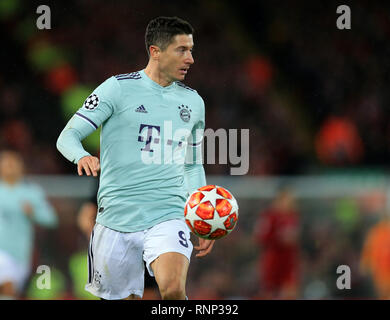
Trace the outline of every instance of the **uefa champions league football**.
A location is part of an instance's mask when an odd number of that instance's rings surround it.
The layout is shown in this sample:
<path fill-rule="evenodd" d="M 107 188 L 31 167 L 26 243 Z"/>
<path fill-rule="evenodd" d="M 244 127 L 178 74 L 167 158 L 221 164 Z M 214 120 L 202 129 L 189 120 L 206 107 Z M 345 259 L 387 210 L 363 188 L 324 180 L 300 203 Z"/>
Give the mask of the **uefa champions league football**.
<path fill-rule="evenodd" d="M 224 188 L 216 185 L 207 185 L 195 190 L 187 199 L 184 210 L 184 215 L 186 223 L 192 232 L 196 235 L 202 238 L 212 240 L 219 239 L 229 234 L 236 226 L 238 219 L 238 204 L 231 192 Z"/>

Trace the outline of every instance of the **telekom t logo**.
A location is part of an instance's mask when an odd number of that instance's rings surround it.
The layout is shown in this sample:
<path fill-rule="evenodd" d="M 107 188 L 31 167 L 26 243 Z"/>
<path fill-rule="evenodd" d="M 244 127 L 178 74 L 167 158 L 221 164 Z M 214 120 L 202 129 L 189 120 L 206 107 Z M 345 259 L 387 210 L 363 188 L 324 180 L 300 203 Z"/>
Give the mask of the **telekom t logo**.
<path fill-rule="evenodd" d="M 156 126 L 144 124 L 141 124 L 140 126 L 138 140 L 140 142 L 144 142 L 145 140 L 143 136 L 140 134 L 143 132 L 144 128 L 147 128 L 146 144 L 144 148 L 141 149 L 141 151 L 147 151 L 152 152 L 155 150 L 151 149 L 151 145 L 152 139 L 155 144 L 157 144 L 160 142 L 160 138 L 157 137 L 153 139 L 153 130 L 154 128 L 157 132 L 157 135 L 160 136 L 160 126 Z"/>
<path fill-rule="evenodd" d="M 138 142 L 142 142 L 146 145 L 139 150 L 146 152 L 141 152 L 141 159 L 144 164 L 161 164 L 184 163 L 185 153 L 185 148 L 187 139 L 191 133 L 188 129 L 181 128 L 173 132 L 172 123 L 171 121 L 164 121 L 164 125 L 163 128 L 160 126 L 144 124 L 140 124 Z"/>

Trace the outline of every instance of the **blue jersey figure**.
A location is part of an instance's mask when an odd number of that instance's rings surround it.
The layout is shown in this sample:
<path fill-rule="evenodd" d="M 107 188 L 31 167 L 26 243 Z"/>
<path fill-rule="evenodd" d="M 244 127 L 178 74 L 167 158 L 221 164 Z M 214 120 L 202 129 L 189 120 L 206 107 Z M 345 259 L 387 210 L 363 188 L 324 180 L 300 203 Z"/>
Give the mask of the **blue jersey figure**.
<path fill-rule="evenodd" d="M 155 277 L 163 299 L 186 299 L 185 282 L 192 249 L 189 231 L 184 222 L 183 209 L 188 194 L 207 183 L 201 159 L 201 145 L 205 123 L 205 110 L 203 100 L 196 91 L 181 83 L 194 61 L 192 56 L 193 40 L 193 30 L 189 23 L 179 18 L 159 17 L 148 23 L 145 39 L 150 61 L 144 70 L 109 77 L 86 100 L 83 105 L 70 120 L 57 141 L 58 150 L 69 160 L 77 164 L 79 175 L 86 174 L 96 176 L 101 167 L 100 184 L 98 194 L 98 214 L 90 242 L 88 291 L 104 299 L 117 299 L 143 297 L 144 261 L 150 274 Z M 100 146 L 100 161 L 84 150 L 81 141 L 100 126 L 102 126 Z M 199 239 L 198 256 L 209 254 L 214 241 Z"/>
<path fill-rule="evenodd" d="M 158 223 L 182 217 L 184 205 L 188 191 L 185 181 L 185 154 L 196 154 L 191 149 L 199 149 L 204 126 L 204 104 L 202 98 L 193 90 L 175 82 L 165 88 L 152 80 L 143 71 L 112 77 L 103 83 L 93 92 L 67 125 L 59 145 L 63 145 L 64 155 L 70 160 L 76 162 L 87 154 L 82 147 L 72 148 L 77 141 L 72 142 L 72 137 L 79 133 L 83 138 L 102 125 L 101 140 L 101 168 L 100 185 L 98 193 L 98 211 L 97 222 L 112 229 L 124 232 L 133 232 L 147 229 Z M 197 179 L 202 179 L 203 172 L 198 173 Z M 202 166 L 198 164 L 197 170 L 202 171 Z M 193 136 L 199 139 L 194 141 Z"/>
<path fill-rule="evenodd" d="M 52 207 L 47 201 L 43 192 L 38 186 L 23 181 L 23 163 L 21 158 L 17 153 L 10 151 L 4 151 L 0 153 L 0 262 L 0 296 L 4 296 L 8 298 L 16 298 L 20 295 L 24 285 L 30 273 L 31 256 L 34 242 L 34 223 L 49 227 L 55 227 L 57 224 L 57 218 Z"/>

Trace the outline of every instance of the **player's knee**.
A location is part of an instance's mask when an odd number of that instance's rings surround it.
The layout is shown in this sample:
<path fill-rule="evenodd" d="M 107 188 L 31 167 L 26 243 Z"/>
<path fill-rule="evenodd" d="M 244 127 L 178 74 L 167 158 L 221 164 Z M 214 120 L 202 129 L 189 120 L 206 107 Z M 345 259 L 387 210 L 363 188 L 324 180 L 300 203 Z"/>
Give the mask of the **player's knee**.
<path fill-rule="evenodd" d="M 160 289 L 160 292 L 163 300 L 184 300 L 186 296 L 184 287 L 179 284 L 174 284 Z"/>

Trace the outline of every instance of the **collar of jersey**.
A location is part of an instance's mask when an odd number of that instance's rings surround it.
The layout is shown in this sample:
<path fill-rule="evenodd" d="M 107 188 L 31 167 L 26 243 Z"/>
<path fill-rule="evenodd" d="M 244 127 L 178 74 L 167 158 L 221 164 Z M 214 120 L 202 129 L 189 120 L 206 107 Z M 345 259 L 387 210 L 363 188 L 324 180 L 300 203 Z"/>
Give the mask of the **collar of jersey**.
<path fill-rule="evenodd" d="M 160 85 L 156 82 L 149 78 L 143 69 L 138 73 L 140 73 L 143 80 L 145 82 L 151 87 L 160 91 L 165 91 L 163 92 L 169 91 L 175 88 L 176 86 L 176 82 L 174 82 L 170 85 L 165 87 Z"/>

